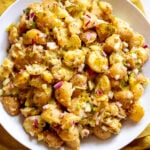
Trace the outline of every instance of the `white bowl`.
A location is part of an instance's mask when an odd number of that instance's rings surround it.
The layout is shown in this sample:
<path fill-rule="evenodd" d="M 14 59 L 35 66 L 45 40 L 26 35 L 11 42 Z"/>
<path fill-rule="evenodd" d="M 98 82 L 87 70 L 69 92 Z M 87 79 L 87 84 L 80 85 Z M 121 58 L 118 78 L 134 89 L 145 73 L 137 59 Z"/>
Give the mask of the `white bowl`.
<path fill-rule="evenodd" d="M 126 145 L 138 136 L 144 129 L 148 124 L 150 121 L 150 116 L 149 118 L 150 110 L 150 99 L 149 101 L 150 93 L 150 86 L 146 87 L 145 92 L 141 99 L 142 104 L 145 110 L 145 115 L 141 121 L 139 123 L 135 124 L 132 122 L 126 121 L 128 122 L 124 123 L 123 127 L 120 134 L 108 140 L 104 141 L 97 140 L 97 139 L 92 137 L 88 139 L 83 141 L 81 145 L 81 150 L 87 150 L 91 149 L 96 150 L 100 149 L 105 150 L 116 150 L 121 148 Z M 141 13 L 132 5 L 126 0 L 106 0 L 111 3 L 113 7 L 113 13 L 117 16 L 125 20 L 132 26 L 134 30 L 144 35 L 147 44 L 150 45 L 150 35 L 149 37 L 150 29 L 150 25 Z M 45 150 L 49 148 L 42 143 L 38 143 L 36 139 L 31 139 L 25 132 L 23 128 L 21 123 L 22 121 L 21 117 L 12 117 L 7 114 L 3 108 L 1 104 L 0 105 L 0 122 L 1 124 L 7 131 L 11 135 L 17 140 L 24 145 L 30 149 L 35 150 Z M 1 64 L 3 60 L 6 55 L 6 51 L 8 44 L 8 39 L 7 34 L 5 31 L 8 26 L 12 23 L 17 21 L 22 13 L 23 9 L 24 9 L 30 4 L 34 2 L 41 1 L 39 0 L 20 0 L 15 2 L 12 6 L 8 8 L 5 12 L 0 18 L 0 62 Z M 144 72 L 146 76 L 150 78 L 150 62 L 147 62 L 145 66 L 144 67 Z"/>

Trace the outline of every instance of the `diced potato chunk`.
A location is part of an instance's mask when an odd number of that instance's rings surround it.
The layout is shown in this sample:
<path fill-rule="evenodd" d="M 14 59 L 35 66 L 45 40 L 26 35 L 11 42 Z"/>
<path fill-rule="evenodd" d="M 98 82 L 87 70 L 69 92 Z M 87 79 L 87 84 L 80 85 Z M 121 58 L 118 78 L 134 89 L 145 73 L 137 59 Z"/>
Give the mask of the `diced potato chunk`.
<path fill-rule="evenodd" d="M 48 71 L 44 71 L 41 76 L 42 76 L 43 79 L 49 83 L 52 83 L 53 79 L 53 78 L 52 74 Z"/>
<path fill-rule="evenodd" d="M 65 65 L 71 68 L 77 68 L 82 64 L 84 64 L 85 60 L 85 55 L 83 51 L 79 49 L 75 49 L 77 50 L 72 50 L 64 52 L 64 58 L 63 56 L 64 60 L 63 61 Z"/>
<path fill-rule="evenodd" d="M 9 33 L 10 31 L 9 35 L 9 39 L 10 43 L 16 43 L 19 37 L 19 34 L 16 26 L 13 26 L 11 27 Z"/>
<path fill-rule="evenodd" d="M 65 81 L 63 82 L 61 87 L 55 89 L 55 96 L 58 102 L 60 102 L 63 106 L 67 107 L 71 105 L 71 98 L 73 89 L 72 88 L 72 83 L 70 83 Z"/>
<path fill-rule="evenodd" d="M 89 44 L 95 41 L 97 37 L 97 36 L 96 32 L 92 31 L 93 30 L 89 30 L 83 33 L 81 33 L 80 37 L 82 41 L 86 44 Z"/>
<path fill-rule="evenodd" d="M 14 85 L 21 88 L 22 87 L 26 86 L 30 78 L 30 74 L 26 71 L 23 71 L 17 74 L 16 75 L 14 79 Z"/>
<path fill-rule="evenodd" d="M 80 117 L 77 116 L 72 113 L 65 113 L 62 119 L 61 125 L 62 123 L 61 128 L 64 129 L 68 129 L 74 126 L 75 124 L 75 123 L 79 122 L 80 118 Z"/>
<path fill-rule="evenodd" d="M 68 147 L 72 150 L 79 150 L 80 148 L 80 139 L 78 138 L 72 141 L 69 141 L 65 142 Z"/>
<path fill-rule="evenodd" d="M 79 138 L 79 132 L 77 128 L 78 127 L 71 127 L 73 128 L 68 128 L 70 129 L 60 131 L 59 135 L 62 140 L 68 142 L 69 141 L 73 141 L 78 138 Z"/>
<path fill-rule="evenodd" d="M 104 45 L 104 51 L 109 54 L 113 52 L 116 52 L 122 49 L 122 43 L 120 38 L 119 35 L 115 34 L 113 34 L 113 35 L 107 38 Z"/>
<path fill-rule="evenodd" d="M 91 51 L 88 56 L 87 59 L 87 63 L 90 68 L 94 71 L 98 73 L 102 73 L 107 71 L 108 67 L 108 62 L 107 58 L 101 55 L 99 51 Z"/>
<path fill-rule="evenodd" d="M 112 35 L 115 31 L 115 29 L 113 25 L 106 23 L 103 23 L 99 24 L 96 28 L 97 33 L 99 38 L 101 42 L 104 42 L 106 39 L 107 38 Z"/>
<path fill-rule="evenodd" d="M 48 130 L 44 132 L 44 140 L 48 145 L 48 147 L 53 148 L 60 148 L 62 146 L 63 142 L 55 132 L 49 131 Z"/>
<path fill-rule="evenodd" d="M 49 87 L 45 85 L 47 84 L 43 84 L 42 87 L 44 89 L 34 89 L 33 92 L 34 93 L 33 98 L 33 102 L 35 106 L 42 106 L 48 104 L 49 100 L 50 102 L 52 91 L 52 89 L 49 85 Z"/>
<path fill-rule="evenodd" d="M 46 35 L 39 30 L 37 29 L 32 29 L 28 31 L 27 31 L 25 35 L 23 37 L 23 43 L 28 45 L 29 44 L 35 44 L 33 43 L 39 44 L 43 44 L 41 45 L 46 44 Z"/>
<path fill-rule="evenodd" d="M 18 115 L 20 112 L 19 107 L 20 109 L 20 105 L 19 102 L 16 97 L 12 97 L 6 96 L 7 97 L 3 97 L 2 100 L 3 105 L 8 114 L 12 115 L 13 116 Z"/>
<path fill-rule="evenodd" d="M 49 104 L 45 106 L 47 108 L 45 109 L 44 109 L 41 115 L 41 118 L 50 124 L 60 124 L 61 120 L 61 116 L 60 118 L 61 114 L 61 110 L 57 105 Z"/>
<path fill-rule="evenodd" d="M 46 125 L 44 121 L 43 121 L 39 115 L 35 116 L 30 116 L 26 118 L 25 119 L 23 123 L 23 126 L 26 132 L 30 134 L 32 136 L 38 136 L 38 134 L 42 132 L 45 125 Z"/>
<path fill-rule="evenodd" d="M 127 68 L 121 63 L 115 63 L 117 64 L 113 64 L 110 68 L 109 71 L 110 77 L 114 78 L 116 80 L 123 79 L 127 74 Z"/>
<path fill-rule="evenodd" d="M 118 91 L 114 93 L 114 97 L 117 101 L 121 102 L 121 103 L 126 109 L 129 105 L 130 104 L 131 104 L 133 100 L 133 94 L 130 90 L 124 89 L 125 90 Z"/>
<path fill-rule="evenodd" d="M 100 126 L 96 126 L 93 131 L 94 131 L 94 135 L 100 139 L 103 140 L 105 140 L 111 137 L 112 134 L 108 131 L 103 130 Z"/>
<path fill-rule="evenodd" d="M 136 122 L 139 122 L 142 118 L 144 115 L 144 110 L 142 106 L 140 104 L 136 103 L 133 105 L 133 107 L 129 116 L 130 118 L 131 119 Z"/>
<path fill-rule="evenodd" d="M 111 89 L 111 85 L 109 79 L 106 75 L 101 75 L 103 76 L 98 77 L 96 81 L 97 81 L 95 88 L 95 92 L 98 92 L 100 90 L 104 93 L 109 93 Z"/>

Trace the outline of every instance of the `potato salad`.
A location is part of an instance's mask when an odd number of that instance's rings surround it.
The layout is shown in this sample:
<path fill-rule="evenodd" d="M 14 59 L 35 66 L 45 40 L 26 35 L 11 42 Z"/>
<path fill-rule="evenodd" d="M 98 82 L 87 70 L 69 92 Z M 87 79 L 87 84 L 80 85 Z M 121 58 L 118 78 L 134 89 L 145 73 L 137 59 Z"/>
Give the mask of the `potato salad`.
<path fill-rule="evenodd" d="M 149 49 L 145 42 L 144 37 L 139 33 L 133 30 L 129 24 L 121 19 L 113 15 L 112 10 L 112 6 L 108 2 L 100 0 L 43 0 L 43 1 L 31 4 L 24 10 L 17 23 L 12 24 L 6 29 L 8 33 L 9 45 L 7 50 L 8 54 L 4 60 L 0 67 L 0 91 L 1 101 L 6 111 L 12 116 L 21 115 L 23 119 L 23 127 L 26 133 L 40 141 L 45 142 L 49 148 L 58 148 L 67 147 L 71 150 L 79 150 L 81 141 L 86 138 L 93 135 L 101 140 L 105 140 L 120 133 L 124 121 L 131 120 L 138 123 L 142 118 L 144 114 L 144 109 L 140 103 L 140 99 L 144 92 L 144 88 L 148 85 L 148 80 L 142 72 L 142 68 L 149 57 Z"/>

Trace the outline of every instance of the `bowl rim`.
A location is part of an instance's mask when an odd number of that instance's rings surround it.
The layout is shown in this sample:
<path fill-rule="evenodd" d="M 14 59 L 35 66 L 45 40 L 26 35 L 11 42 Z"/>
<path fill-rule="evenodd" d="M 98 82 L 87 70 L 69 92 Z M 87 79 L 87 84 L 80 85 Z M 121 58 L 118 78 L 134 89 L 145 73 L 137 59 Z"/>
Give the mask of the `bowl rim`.
<path fill-rule="evenodd" d="M 21 1 L 25 1 L 23 0 L 16 0 L 13 4 L 9 6 L 5 12 L 0 16 L 0 23 L 6 16 L 7 18 L 7 13 L 9 13 L 9 11 L 15 7 L 17 6 L 15 5 L 18 5 Z M 145 20 L 149 25 L 150 28 L 150 24 L 145 16 L 146 15 L 142 15 L 144 14 L 140 11 L 139 10 L 139 9 L 128 0 L 124 0 L 129 3 L 128 4 L 130 3 L 130 7 L 131 5 L 133 9 L 134 6 L 134 10 L 135 9 L 139 12 L 137 13 L 141 13 L 139 14 L 144 18 L 142 19 L 146 19 Z M 15 135 L 14 135 L 9 132 L 8 131 L 4 125 L 5 124 L 1 123 L 1 116 L 0 118 L 0 122 L 4 129 L 15 139 L 20 143 L 26 147 L 30 148 L 32 147 L 28 147 L 25 142 L 20 142 L 19 139 L 16 138 Z M 42 1 L 40 0 L 31 0 L 33 1 L 35 2 L 36 1 Z M 128 144 L 127 142 L 126 144 L 121 147 L 118 148 L 121 148 Z M 146 124 L 145 127 L 143 127 L 142 131 L 146 126 Z M 150 117 L 149 120 L 148 122 L 150 122 Z M 29 1 L 31 1 L 29 0 L 27 0 Z M 106 0 L 108 1 L 110 0 Z M 119 0 L 121 1 L 123 0 Z M 129 142 L 131 142 L 130 140 Z"/>

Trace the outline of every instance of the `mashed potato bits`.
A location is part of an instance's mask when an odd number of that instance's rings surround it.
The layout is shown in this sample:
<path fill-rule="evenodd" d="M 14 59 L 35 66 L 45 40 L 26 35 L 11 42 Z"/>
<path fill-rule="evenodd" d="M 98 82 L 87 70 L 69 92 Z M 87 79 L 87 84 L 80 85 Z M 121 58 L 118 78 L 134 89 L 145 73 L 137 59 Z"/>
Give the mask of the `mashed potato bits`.
<path fill-rule="evenodd" d="M 94 135 L 101 140 L 105 140 L 119 133 L 124 121 L 130 119 L 135 122 L 139 122 L 144 114 L 143 108 L 140 104 L 140 98 L 144 91 L 145 86 L 148 84 L 148 79 L 142 74 L 142 67 L 148 59 L 149 55 L 149 50 L 142 35 L 133 30 L 128 23 L 118 18 L 112 14 L 112 6 L 108 3 L 104 1 L 94 0 L 43 0 L 43 1 L 32 4 L 25 9 L 19 21 L 15 24 L 11 24 L 7 29 L 9 36 L 10 47 L 8 49 L 8 54 L 0 67 L 0 74 L 1 90 L 0 88 L 1 101 L 6 111 L 13 116 L 20 114 L 24 116 L 23 126 L 26 132 L 32 137 L 36 137 L 38 141 L 43 141 L 47 143 L 48 147 L 55 148 L 60 148 L 65 145 L 70 149 L 75 150 L 79 150 L 82 139 L 87 138 L 92 135 Z"/>

